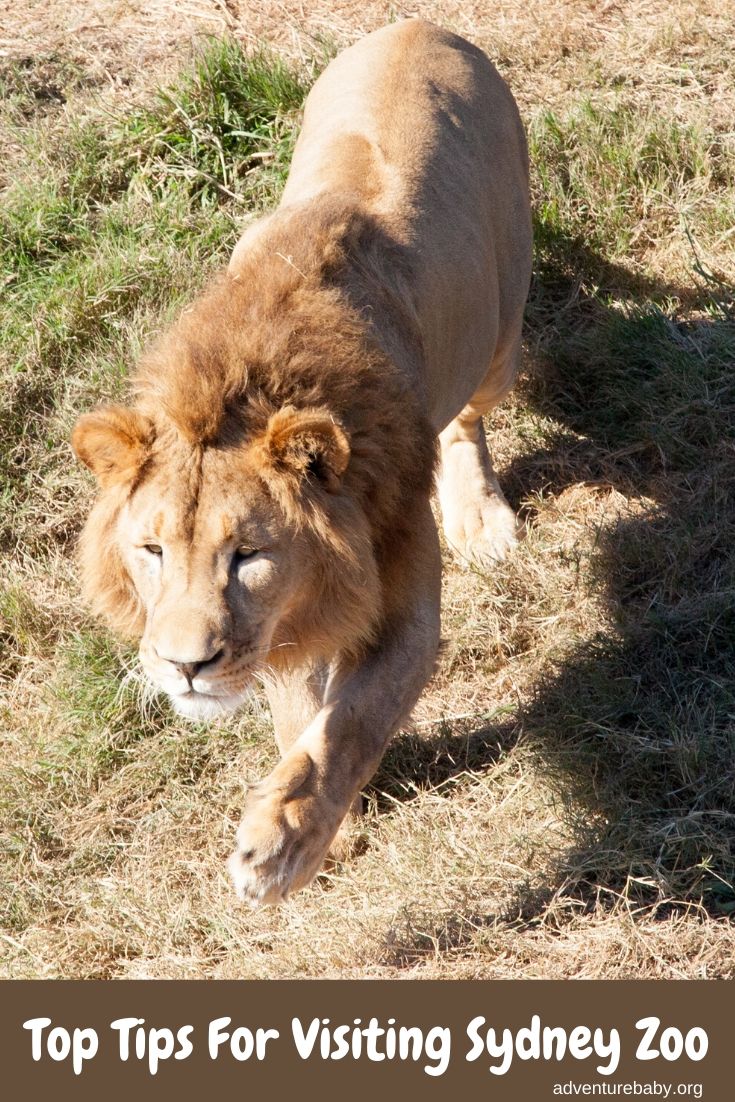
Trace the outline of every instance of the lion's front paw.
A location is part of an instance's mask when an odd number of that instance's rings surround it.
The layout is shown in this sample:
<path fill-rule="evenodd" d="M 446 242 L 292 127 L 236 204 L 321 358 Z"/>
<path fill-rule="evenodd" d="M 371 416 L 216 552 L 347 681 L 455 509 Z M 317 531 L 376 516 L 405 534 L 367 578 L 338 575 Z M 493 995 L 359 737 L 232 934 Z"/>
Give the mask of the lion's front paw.
<path fill-rule="evenodd" d="M 340 822 L 340 817 L 312 792 L 312 776 L 314 765 L 307 753 L 300 751 L 288 755 L 265 780 L 254 786 L 247 793 L 243 817 L 237 832 L 237 845 L 227 864 L 238 896 L 253 906 L 280 903 L 292 892 L 308 884 L 319 870 Z"/>

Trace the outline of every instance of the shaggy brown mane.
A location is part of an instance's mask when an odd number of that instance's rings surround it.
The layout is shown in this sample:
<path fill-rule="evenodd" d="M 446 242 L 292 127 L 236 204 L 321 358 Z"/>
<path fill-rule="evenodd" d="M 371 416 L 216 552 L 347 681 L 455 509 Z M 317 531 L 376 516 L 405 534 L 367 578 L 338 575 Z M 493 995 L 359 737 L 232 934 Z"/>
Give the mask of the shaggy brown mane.
<path fill-rule="evenodd" d="M 234 465 L 249 452 L 270 494 L 294 527 L 308 527 L 321 546 L 319 591 L 307 606 L 296 609 L 284 628 L 304 654 L 357 653 L 371 640 L 384 607 L 374 563 L 382 561 L 384 585 L 412 532 L 415 507 L 431 489 L 436 437 L 408 380 L 421 354 L 408 296 L 402 293 L 400 250 L 350 204 L 331 200 L 277 213 L 256 225 L 258 237 L 234 270 L 221 273 L 143 357 L 132 381 L 136 408 L 123 412 L 133 425 L 149 425 L 141 465 L 132 479 L 103 488 L 81 539 L 81 558 L 86 591 L 92 606 L 125 635 L 140 636 L 145 613 L 116 546 L 115 526 L 122 507 L 149 472 L 167 464 L 171 444 L 187 444 L 189 460 L 176 474 L 180 491 L 190 495 L 193 517 L 203 456 L 208 448 L 232 449 Z M 281 475 L 257 459 L 259 446 L 277 457 L 279 428 L 285 428 L 293 415 L 316 430 L 328 420 L 336 441 L 343 440 L 346 466 L 333 493 L 311 493 L 294 471 Z M 377 319 L 364 304 L 369 296 L 385 307 Z M 99 570 L 100 550 L 105 548 L 106 570 Z"/>
<path fill-rule="evenodd" d="M 429 490 L 435 455 L 435 435 L 414 393 L 392 360 L 396 353 L 415 362 L 422 352 L 415 328 L 406 323 L 412 312 L 402 291 L 398 247 L 382 240 L 378 228 L 349 204 L 327 200 L 272 215 L 235 272 L 222 273 L 142 359 L 133 382 L 138 408 L 151 419 L 160 435 L 173 427 L 194 449 L 214 445 L 242 445 L 264 432 L 269 418 L 281 408 L 326 408 L 347 433 L 351 454 L 344 487 L 369 513 L 378 539 L 411 507 L 408 498 L 419 497 Z M 374 320 L 362 304 L 372 289 L 379 287 L 385 316 Z M 384 272 L 387 248 L 392 248 L 389 273 Z"/>

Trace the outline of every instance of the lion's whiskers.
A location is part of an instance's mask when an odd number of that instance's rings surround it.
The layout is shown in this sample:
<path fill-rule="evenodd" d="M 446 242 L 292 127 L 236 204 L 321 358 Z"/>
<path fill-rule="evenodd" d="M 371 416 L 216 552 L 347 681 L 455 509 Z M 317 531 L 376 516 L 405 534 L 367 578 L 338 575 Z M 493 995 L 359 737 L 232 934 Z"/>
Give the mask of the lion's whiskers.
<path fill-rule="evenodd" d="M 115 702 L 117 706 L 121 706 L 125 701 L 127 694 L 131 693 L 136 706 L 145 722 L 150 723 L 154 717 L 157 701 L 157 690 L 146 674 L 140 662 L 136 660 L 131 664 L 124 663 L 123 667 L 125 671 L 118 686 Z"/>

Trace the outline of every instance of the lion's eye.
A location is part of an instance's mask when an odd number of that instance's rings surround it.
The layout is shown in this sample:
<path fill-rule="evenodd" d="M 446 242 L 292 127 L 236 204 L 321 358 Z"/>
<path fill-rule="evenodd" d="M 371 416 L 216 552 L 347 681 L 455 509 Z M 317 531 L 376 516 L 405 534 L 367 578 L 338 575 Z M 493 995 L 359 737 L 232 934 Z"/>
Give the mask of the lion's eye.
<path fill-rule="evenodd" d="M 241 547 L 236 549 L 234 556 L 234 561 L 236 565 L 253 558 L 258 554 L 258 549 L 247 547 Z"/>
<path fill-rule="evenodd" d="M 162 554 L 162 547 L 157 544 L 150 543 L 143 545 L 145 549 L 150 555 L 161 556 Z"/>

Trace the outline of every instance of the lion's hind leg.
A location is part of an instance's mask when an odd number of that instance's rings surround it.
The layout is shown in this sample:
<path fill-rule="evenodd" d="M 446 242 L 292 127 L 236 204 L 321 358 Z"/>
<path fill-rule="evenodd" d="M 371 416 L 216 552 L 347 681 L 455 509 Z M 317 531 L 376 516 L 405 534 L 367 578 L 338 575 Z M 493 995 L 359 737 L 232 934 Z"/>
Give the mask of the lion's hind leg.
<path fill-rule="evenodd" d="M 523 534 L 523 527 L 506 500 L 495 476 L 484 432 L 482 416 L 500 402 L 510 390 L 516 374 L 520 348 L 520 340 L 508 355 L 496 361 L 479 389 L 462 411 L 440 434 L 441 463 L 437 479 L 437 485 L 445 536 L 452 550 L 464 560 L 484 566 L 504 558 Z"/>

